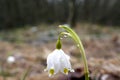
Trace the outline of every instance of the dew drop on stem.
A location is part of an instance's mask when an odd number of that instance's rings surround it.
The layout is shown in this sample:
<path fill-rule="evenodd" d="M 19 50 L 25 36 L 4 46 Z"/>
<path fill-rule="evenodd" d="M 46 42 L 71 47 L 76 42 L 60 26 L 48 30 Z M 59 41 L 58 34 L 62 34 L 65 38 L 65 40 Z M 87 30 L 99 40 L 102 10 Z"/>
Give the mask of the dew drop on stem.
<path fill-rule="evenodd" d="M 60 37 L 60 39 L 63 39 L 63 37 Z"/>
<path fill-rule="evenodd" d="M 69 37 L 67 35 L 63 35 L 64 38 Z"/>
<path fill-rule="evenodd" d="M 77 44 L 77 48 L 78 47 L 81 45 Z"/>

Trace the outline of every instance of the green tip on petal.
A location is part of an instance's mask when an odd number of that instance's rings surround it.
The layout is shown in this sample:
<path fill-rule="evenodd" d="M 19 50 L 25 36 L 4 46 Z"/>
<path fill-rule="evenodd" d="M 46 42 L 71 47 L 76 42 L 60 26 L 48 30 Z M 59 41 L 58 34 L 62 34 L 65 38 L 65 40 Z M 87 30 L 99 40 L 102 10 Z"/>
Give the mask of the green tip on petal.
<path fill-rule="evenodd" d="M 67 74 L 68 74 L 68 71 L 70 71 L 66 68 L 64 68 L 64 73 Z"/>
<path fill-rule="evenodd" d="M 50 69 L 49 73 L 49 77 L 52 77 L 50 76 L 54 75 L 54 69 Z"/>

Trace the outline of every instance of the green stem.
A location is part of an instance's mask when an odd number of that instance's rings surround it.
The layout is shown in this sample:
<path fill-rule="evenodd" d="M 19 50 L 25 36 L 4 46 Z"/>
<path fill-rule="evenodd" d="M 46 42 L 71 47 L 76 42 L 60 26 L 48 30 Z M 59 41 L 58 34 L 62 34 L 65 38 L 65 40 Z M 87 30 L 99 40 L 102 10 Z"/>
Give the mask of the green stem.
<path fill-rule="evenodd" d="M 26 78 L 29 73 L 31 69 L 31 67 L 29 67 L 24 73 L 21 78 L 20 80 L 26 80 Z"/>
<path fill-rule="evenodd" d="M 65 29 L 68 33 L 71 38 L 72 36 L 72 39 L 76 42 L 77 46 L 79 49 L 81 53 L 83 61 L 84 61 L 84 70 L 85 76 L 85 80 L 89 80 L 89 72 L 88 68 L 87 61 L 85 53 L 84 48 L 81 41 L 79 37 L 75 32 L 76 31 L 73 31 L 70 27 L 62 25 L 61 25 L 58 27 Z"/>

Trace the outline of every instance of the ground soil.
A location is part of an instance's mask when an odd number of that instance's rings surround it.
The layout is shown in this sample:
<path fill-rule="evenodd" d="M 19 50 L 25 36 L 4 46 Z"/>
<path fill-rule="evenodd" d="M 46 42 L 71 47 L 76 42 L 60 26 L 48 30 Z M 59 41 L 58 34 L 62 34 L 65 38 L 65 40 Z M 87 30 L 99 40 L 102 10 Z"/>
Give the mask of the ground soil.
<path fill-rule="evenodd" d="M 3 31 L 2 33 L 1 31 L 2 37 L 0 41 L 0 61 L 1 65 L 0 70 L 0 80 L 21 80 L 21 79 L 26 72 L 27 71 L 29 71 L 27 75 L 26 80 L 84 80 L 83 62 L 79 51 L 76 44 L 70 39 L 68 37 L 62 39 L 63 46 L 62 48 L 66 53 L 66 54 L 70 55 L 71 59 L 71 63 L 73 68 L 77 72 L 71 73 L 67 74 L 69 75 L 64 75 L 61 73 L 59 73 L 52 77 L 53 78 L 48 77 L 48 72 L 43 72 L 46 67 L 46 59 L 48 54 L 52 52 L 55 48 L 55 44 L 57 39 L 58 32 L 60 32 L 59 28 L 52 26 L 54 27 L 43 28 L 41 29 L 42 26 L 37 26 L 39 27 L 34 27 L 20 30 L 13 32 L 9 34 L 9 31 L 6 35 Z M 74 29 L 80 37 L 84 46 L 86 54 L 89 67 L 90 75 L 91 80 L 120 80 L 120 29 L 118 28 L 111 27 L 107 26 L 102 28 L 96 25 L 80 25 L 80 24 L 75 28 Z M 15 62 L 11 63 L 7 63 L 7 59 L 9 56 L 13 56 L 15 58 Z"/>

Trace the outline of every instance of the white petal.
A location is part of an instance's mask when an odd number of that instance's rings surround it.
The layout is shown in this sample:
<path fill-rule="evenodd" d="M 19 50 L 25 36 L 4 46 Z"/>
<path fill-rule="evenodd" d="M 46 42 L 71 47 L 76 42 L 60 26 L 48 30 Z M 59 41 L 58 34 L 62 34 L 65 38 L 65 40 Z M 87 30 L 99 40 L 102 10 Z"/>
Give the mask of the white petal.
<path fill-rule="evenodd" d="M 48 70 L 52 67 L 54 67 L 54 65 L 52 57 L 54 55 L 50 54 L 49 54 L 47 58 L 47 70 Z"/>
<path fill-rule="evenodd" d="M 47 60 L 47 67 L 48 71 L 51 67 L 54 67 L 55 71 L 55 75 L 58 71 L 59 73 L 60 67 L 60 60 L 59 62 L 60 58 L 60 55 L 59 50 L 55 49 L 57 50 L 55 50 L 50 54 L 48 55 Z"/>
<path fill-rule="evenodd" d="M 61 55 L 62 60 L 62 64 L 64 64 L 67 69 L 68 67 L 71 68 L 70 60 L 69 59 L 71 58 L 62 51 L 62 57 Z"/>
<path fill-rule="evenodd" d="M 59 72 L 60 71 L 66 74 L 68 74 L 68 71 L 74 72 L 73 71 L 71 67 L 70 60 L 69 62 L 70 58 L 70 57 L 64 53 L 61 49 L 59 50 L 60 49 L 55 49 L 53 52 L 48 55 L 47 60 L 47 69 L 49 73 L 49 76 L 51 76 Z"/>
<path fill-rule="evenodd" d="M 75 71 L 71 68 L 71 64 L 69 60 L 71 58 L 67 55 L 61 50 L 62 55 L 61 56 L 61 60 L 60 58 L 61 62 L 61 72 L 65 73 L 63 72 L 68 69 L 68 71 L 73 72 Z"/>

